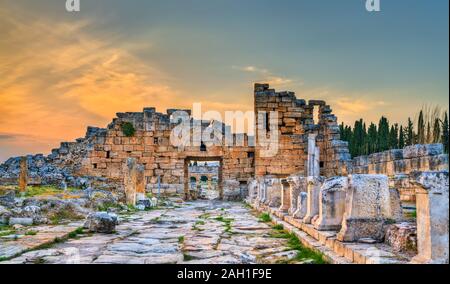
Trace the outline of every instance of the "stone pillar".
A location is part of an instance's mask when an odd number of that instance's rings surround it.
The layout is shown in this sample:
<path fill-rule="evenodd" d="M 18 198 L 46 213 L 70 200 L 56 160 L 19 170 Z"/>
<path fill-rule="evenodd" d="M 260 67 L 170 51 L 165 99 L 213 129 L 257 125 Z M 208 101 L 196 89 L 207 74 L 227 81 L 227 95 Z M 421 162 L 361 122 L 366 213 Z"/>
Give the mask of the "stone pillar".
<path fill-rule="evenodd" d="M 413 259 L 412 263 L 422 263 L 445 264 L 449 264 L 449 173 L 447 172 L 433 172 L 413 173 L 414 179 L 413 183 L 419 187 L 416 191 L 417 205 L 417 229 L 418 255 Z"/>
<path fill-rule="evenodd" d="M 252 179 L 253 180 L 249 180 L 248 185 L 248 193 L 247 202 L 249 203 L 253 203 L 258 197 L 258 190 L 259 190 L 257 181 Z"/>
<path fill-rule="evenodd" d="M 290 186 L 290 207 L 288 213 L 288 214 L 292 216 L 297 211 L 298 207 L 298 199 L 301 192 L 306 192 L 307 188 L 306 183 L 306 178 L 299 176 L 292 176 L 288 178 L 288 182 Z"/>
<path fill-rule="evenodd" d="M 124 187 L 125 191 L 126 203 L 128 205 L 135 206 L 136 204 L 136 195 L 137 173 L 137 166 L 136 159 L 132 158 L 127 158 L 126 162 L 124 165 L 123 173 L 124 179 Z"/>
<path fill-rule="evenodd" d="M 266 196 L 267 198 L 265 202 L 269 207 L 279 207 L 281 204 L 281 195 L 282 187 L 280 179 L 273 177 L 268 177 L 268 179 L 266 185 Z"/>
<path fill-rule="evenodd" d="M 280 211 L 284 213 L 288 213 L 291 203 L 290 186 L 287 180 L 282 180 L 281 183 L 282 190 L 281 191 L 281 206 L 279 209 Z"/>
<path fill-rule="evenodd" d="M 27 157 L 21 157 L 20 162 L 20 169 L 18 183 L 20 192 L 25 192 L 28 182 L 28 166 Z"/>
<path fill-rule="evenodd" d="M 319 177 L 320 175 L 320 151 L 318 147 L 316 147 L 316 140 L 317 134 L 309 134 L 308 139 L 308 151 L 307 172 L 307 176 L 315 177 Z"/>
<path fill-rule="evenodd" d="M 142 165 L 137 165 L 136 170 L 136 201 L 139 201 L 147 199 L 146 198 L 146 190 L 145 171 L 145 167 Z"/>
<path fill-rule="evenodd" d="M 297 200 L 297 210 L 293 213 L 293 217 L 297 219 L 303 220 L 307 213 L 307 206 L 308 194 L 305 192 L 300 192 L 300 193 Z"/>
<path fill-rule="evenodd" d="M 345 198 L 346 192 L 348 185 L 348 177 L 334 177 L 326 180 L 322 186 L 320 193 L 319 202 L 319 217 L 314 225 L 316 229 L 320 231 L 333 230 L 340 230 L 345 210 Z"/>
<path fill-rule="evenodd" d="M 389 188 L 387 175 L 349 175 L 348 188 L 346 193 L 345 210 L 341 230 L 337 236 L 338 241 L 353 242 L 365 238 L 370 238 L 378 241 L 382 241 L 384 237 L 384 226 L 386 222 L 394 219 L 393 212 L 398 212 L 401 208 L 393 208 L 397 203 L 392 201 L 392 192 Z"/>
<path fill-rule="evenodd" d="M 311 224 L 313 219 L 314 218 L 319 215 L 319 203 L 320 189 L 322 185 L 323 181 L 323 177 L 308 177 L 307 180 L 307 211 L 306 215 L 303 220 L 303 222 L 307 224 Z"/>

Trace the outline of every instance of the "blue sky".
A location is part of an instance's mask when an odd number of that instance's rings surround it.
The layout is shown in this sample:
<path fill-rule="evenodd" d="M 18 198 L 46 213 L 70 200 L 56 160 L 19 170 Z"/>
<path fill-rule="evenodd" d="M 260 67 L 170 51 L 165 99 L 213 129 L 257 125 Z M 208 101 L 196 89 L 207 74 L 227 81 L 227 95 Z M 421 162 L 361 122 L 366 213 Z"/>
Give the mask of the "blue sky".
<path fill-rule="evenodd" d="M 116 112 L 141 110 L 144 106 L 157 106 L 160 111 L 173 107 L 191 107 L 193 102 L 202 102 L 206 109 L 253 109 L 252 84 L 257 81 L 271 82 L 276 89 L 296 91 L 298 98 L 325 100 L 330 103 L 341 121 L 350 122 L 361 117 L 371 121 L 385 114 L 393 121 L 403 122 L 424 104 L 437 104 L 448 109 L 448 49 L 448 0 L 381 0 L 381 13 L 367 13 L 364 0 L 238 0 L 81 0 L 81 13 L 66 13 L 64 0 L 1 0 L 0 9 L 4 16 L 0 23 L 0 31 L 4 36 L 0 43 L 0 74 L 9 78 L 8 84 L 0 82 L 0 98 L 11 107 L 1 109 L 6 115 L 0 121 L 0 133 L 4 137 L 35 136 L 29 146 L 13 146 L 11 139 L 0 151 L 0 157 L 27 151 L 44 151 L 59 140 L 71 140 L 82 135 L 87 125 L 105 126 Z M 47 134 L 32 132 L 47 127 L 49 120 L 53 126 Z M 36 149 L 31 145 L 38 140 L 43 142 Z M 25 114 L 17 109 L 34 110 Z"/>

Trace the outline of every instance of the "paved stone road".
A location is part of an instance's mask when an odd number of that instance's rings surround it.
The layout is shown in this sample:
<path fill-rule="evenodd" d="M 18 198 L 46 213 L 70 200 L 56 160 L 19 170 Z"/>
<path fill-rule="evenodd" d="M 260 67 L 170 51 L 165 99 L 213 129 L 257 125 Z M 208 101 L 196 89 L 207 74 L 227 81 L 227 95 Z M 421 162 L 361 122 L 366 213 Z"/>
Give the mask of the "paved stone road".
<path fill-rule="evenodd" d="M 128 216 L 124 216 L 116 234 L 108 235 L 95 234 L 90 236 L 84 236 L 57 244 L 47 249 L 32 251 L 4 263 L 79 263 L 118 264 L 146 264 L 169 263 L 200 264 L 270 263 L 295 257 L 298 252 L 287 249 L 285 239 L 274 238 L 269 235 L 272 229 L 269 225 L 259 222 L 258 218 L 247 208 L 241 203 L 229 203 L 213 201 L 197 201 L 185 203 L 171 208 L 138 213 Z"/>

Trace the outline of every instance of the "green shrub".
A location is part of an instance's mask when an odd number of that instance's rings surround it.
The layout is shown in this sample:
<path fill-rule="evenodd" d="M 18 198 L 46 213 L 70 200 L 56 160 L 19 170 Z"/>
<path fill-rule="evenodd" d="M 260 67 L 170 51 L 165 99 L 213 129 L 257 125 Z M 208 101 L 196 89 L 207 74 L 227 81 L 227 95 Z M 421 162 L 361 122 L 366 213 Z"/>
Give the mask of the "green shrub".
<path fill-rule="evenodd" d="M 121 125 L 121 126 L 123 134 L 127 137 L 131 137 L 134 136 L 136 131 L 132 123 L 128 122 L 126 122 Z"/>
<path fill-rule="evenodd" d="M 259 217 L 260 221 L 267 223 L 272 221 L 271 220 L 270 214 L 266 213 L 262 213 Z"/>

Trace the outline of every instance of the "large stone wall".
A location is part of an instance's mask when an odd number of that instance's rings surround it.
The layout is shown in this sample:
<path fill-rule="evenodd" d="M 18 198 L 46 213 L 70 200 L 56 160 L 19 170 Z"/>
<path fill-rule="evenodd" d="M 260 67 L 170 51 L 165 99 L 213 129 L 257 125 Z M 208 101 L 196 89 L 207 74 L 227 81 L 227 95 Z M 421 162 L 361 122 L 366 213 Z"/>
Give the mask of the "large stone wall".
<path fill-rule="evenodd" d="M 408 146 L 402 149 L 391 150 L 366 156 L 355 157 L 347 166 L 347 172 L 355 174 L 381 174 L 389 176 L 390 186 L 399 190 L 403 201 L 415 201 L 416 186 L 410 183 L 409 174 L 418 171 L 424 171 L 422 172 L 448 170 L 448 155 L 444 153 L 444 148 L 442 144 L 431 144 L 427 145 L 418 145 Z"/>
<path fill-rule="evenodd" d="M 278 115 L 277 123 L 279 140 L 279 147 L 277 155 L 266 157 L 261 153 L 265 149 L 261 145 L 261 137 L 257 135 L 255 152 L 256 156 L 255 167 L 256 177 L 267 175 L 274 175 L 280 177 L 286 177 L 295 173 L 302 173 L 306 175 L 306 170 L 308 135 L 317 134 L 316 142 L 320 150 L 320 170 L 322 175 L 329 176 L 344 174 L 346 169 L 345 164 L 351 159 L 348 149 L 348 143 L 340 140 L 339 129 L 336 116 L 332 112 L 332 108 L 323 101 L 311 100 L 307 103 L 304 99 L 297 99 L 293 92 L 277 92 L 266 84 L 255 84 L 255 103 L 256 127 L 257 131 L 273 130 L 274 125 L 267 126 L 267 122 L 274 121 L 270 116 L 263 120 L 257 119 L 276 111 Z M 316 120 L 313 114 L 317 113 Z"/>

